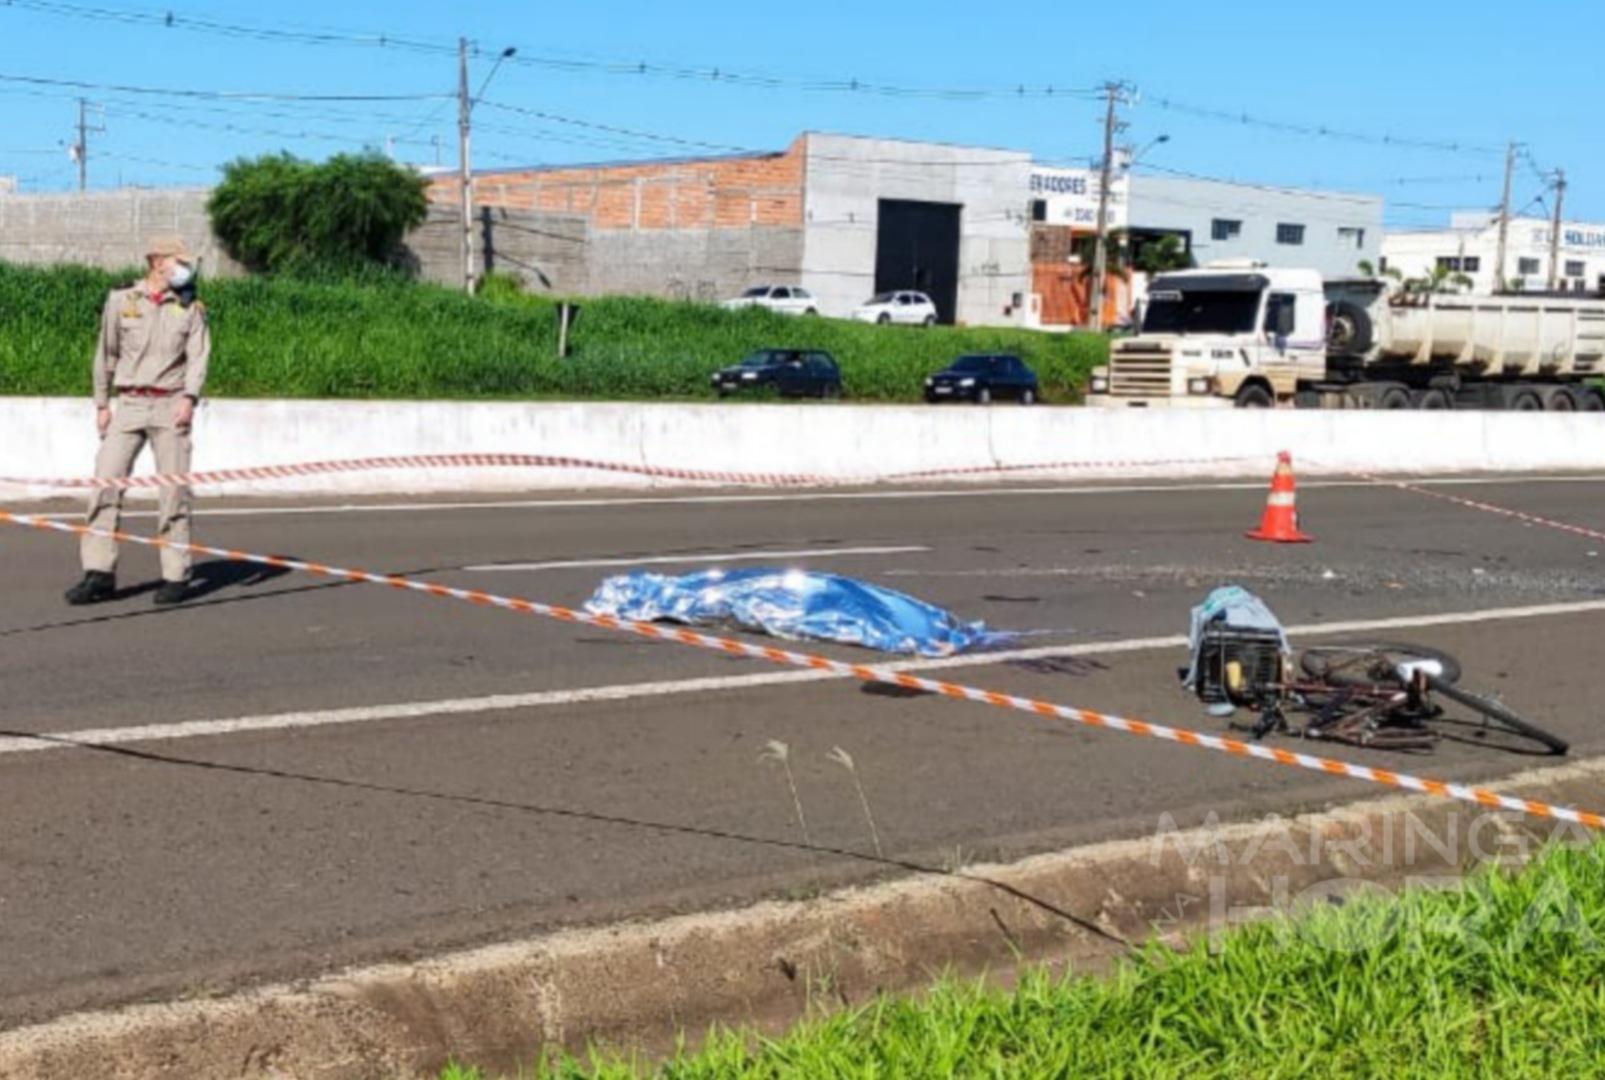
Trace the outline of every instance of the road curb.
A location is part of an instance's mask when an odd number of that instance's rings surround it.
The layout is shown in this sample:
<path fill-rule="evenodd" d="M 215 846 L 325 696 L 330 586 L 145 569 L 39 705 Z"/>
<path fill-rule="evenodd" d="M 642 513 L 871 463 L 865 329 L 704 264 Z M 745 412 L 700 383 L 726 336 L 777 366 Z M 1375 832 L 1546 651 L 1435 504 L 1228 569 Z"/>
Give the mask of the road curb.
<path fill-rule="evenodd" d="M 1422 796 L 1393 796 L 1296 816 L 1179 828 L 1161 819 L 1148 836 L 832 893 L 813 901 L 765 902 L 735 910 L 557 933 L 408 964 L 368 966 L 306 983 L 265 987 L 211 1000 L 166 1003 L 74 1016 L 0 1034 L 0 1078 L 86 1080 L 161 1077 L 430 1077 L 450 1058 L 511 1070 L 552 1045 L 579 1049 L 592 1039 L 661 1051 L 681 1029 L 695 1036 L 713 1022 L 777 1027 L 814 1008 L 859 1003 L 876 993 L 919 986 L 941 971 L 968 975 L 1013 967 L 1017 961 L 1094 965 L 1155 934 L 1173 941 L 1303 901 L 1321 901 L 1366 883 L 1383 886 L 1444 881 L 1480 861 L 1520 861 L 1545 839 L 1586 837 L 1580 829 Z M 1588 804 L 1605 774 L 1605 758 L 1520 774 L 1489 787 L 1561 805 Z"/>

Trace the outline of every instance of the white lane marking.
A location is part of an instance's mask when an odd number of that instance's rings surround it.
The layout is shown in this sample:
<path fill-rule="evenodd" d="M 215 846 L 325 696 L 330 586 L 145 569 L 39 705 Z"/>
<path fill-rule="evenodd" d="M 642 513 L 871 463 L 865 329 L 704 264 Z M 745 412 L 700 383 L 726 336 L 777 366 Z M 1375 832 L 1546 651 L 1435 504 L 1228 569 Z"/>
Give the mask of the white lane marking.
<path fill-rule="evenodd" d="M 0 738 L 0 755 L 74 748 L 71 744 L 110 745 L 381 721 L 612 701 L 847 679 L 843 674 L 813 671 L 783 671 L 464 698 L 136 726 L 46 733 L 41 737 L 16 736 Z M 1605 611 L 1605 600 L 1306 624 L 1286 627 L 1289 634 L 1311 636 L 1552 617 Z M 1187 645 L 1187 637 L 1180 634 L 963 655 L 940 659 L 916 659 L 876 665 L 890 671 L 922 672 L 994 666 L 1017 661 L 1143 651 Z"/>
<path fill-rule="evenodd" d="M 907 500 L 986 497 L 1169 493 L 1209 491 L 1266 490 L 1268 481 L 1204 481 L 1171 483 L 1087 485 L 1068 487 L 1013 487 L 891 490 L 829 491 L 792 493 L 564 498 L 461 502 L 384 503 L 350 503 L 283 506 L 205 508 L 204 499 L 195 517 L 235 517 L 353 513 L 541 509 L 582 509 L 620 507 L 781 503 L 803 501 Z M 1419 486 L 1494 486 L 1521 483 L 1585 484 L 1605 482 L 1605 475 L 1510 475 L 1503 477 L 1402 478 Z M 1306 480 L 1299 483 L 1301 489 L 1389 488 L 1387 479 L 1373 480 Z M 36 515 L 56 520 L 82 518 L 80 510 Z M 157 511 L 126 511 L 124 517 L 155 518 Z"/>
<path fill-rule="evenodd" d="M 645 565 L 653 564 L 710 563 L 736 561 L 759 561 L 767 559 L 804 558 L 833 556 L 905 554 L 930 552 L 931 548 L 924 546 L 874 546 L 802 550 L 792 550 L 664 556 L 471 565 L 463 568 L 468 571 L 481 572 L 516 571 Z"/>

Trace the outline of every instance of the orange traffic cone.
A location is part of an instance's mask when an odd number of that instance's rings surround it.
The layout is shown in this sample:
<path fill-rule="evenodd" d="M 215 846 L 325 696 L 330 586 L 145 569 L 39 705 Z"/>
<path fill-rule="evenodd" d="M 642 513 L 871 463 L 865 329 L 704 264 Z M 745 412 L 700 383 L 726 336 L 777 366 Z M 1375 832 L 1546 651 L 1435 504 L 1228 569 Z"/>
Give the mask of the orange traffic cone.
<path fill-rule="evenodd" d="M 1262 520 L 1258 528 L 1245 534 L 1249 539 L 1282 543 L 1308 543 L 1314 539 L 1298 529 L 1295 483 L 1289 451 L 1279 452 L 1276 469 L 1273 475 Z"/>

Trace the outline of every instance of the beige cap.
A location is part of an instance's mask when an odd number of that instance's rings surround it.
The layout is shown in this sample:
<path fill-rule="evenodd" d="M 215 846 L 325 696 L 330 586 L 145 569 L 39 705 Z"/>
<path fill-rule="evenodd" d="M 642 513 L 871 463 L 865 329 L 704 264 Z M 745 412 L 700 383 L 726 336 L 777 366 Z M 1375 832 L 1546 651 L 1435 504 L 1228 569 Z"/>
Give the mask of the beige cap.
<path fill-rule="evenodd" d="M 159 257 L 172 256 L 181 262 L 193 263 L 193 256 L 186 246 L 182 238 L 176 234 L 158 234 L 148 237 L 145 246 L 145 257 Z"/>

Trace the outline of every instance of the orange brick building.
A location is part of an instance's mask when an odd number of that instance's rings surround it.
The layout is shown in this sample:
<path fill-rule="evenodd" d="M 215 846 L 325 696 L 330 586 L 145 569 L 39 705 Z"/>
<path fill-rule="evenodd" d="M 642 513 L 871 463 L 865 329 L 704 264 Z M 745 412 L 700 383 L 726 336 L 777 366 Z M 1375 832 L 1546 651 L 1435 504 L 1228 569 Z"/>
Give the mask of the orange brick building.
<path fill-rule="evenodd" d="M 802 285 L 817 297 L 822 314 L 845 316 L 873 293 L 914 288 L 931 294 L 942 321 L 1002 325 L 1017 324 L 1025 317 L 1031 285 L 1026 197 L 1031 157 L 1022 152 L 809 132 L 775 152 L 544 168 L 477 170 L 472 184 L 477 230 L 486 268 L 518 273 L 535 287 L 571 293 L 638 293 L 704 300 L 721 300 L 757 283 Z M 458 176 L 441 171 L 431 182 L 432 221 L 446 225 L 461 200 Z M 450 239 L 444 230 L 432 243 L 444 255 Z"/>
<path fill-rule="evenodd" d="M 474 174 L 475 206 L 582 216 L 596 230 L 658 230 L 699 228 L 744 228 L 750 226 L 802 227 L 806 137 L 799 137 L 784 151 L 726 157 L 653 161 L 573 167 L 484 170 Z M 460 197 L 458 176 L 443 174 L 431 182 L 430 201 L 455 207 Z"/>

